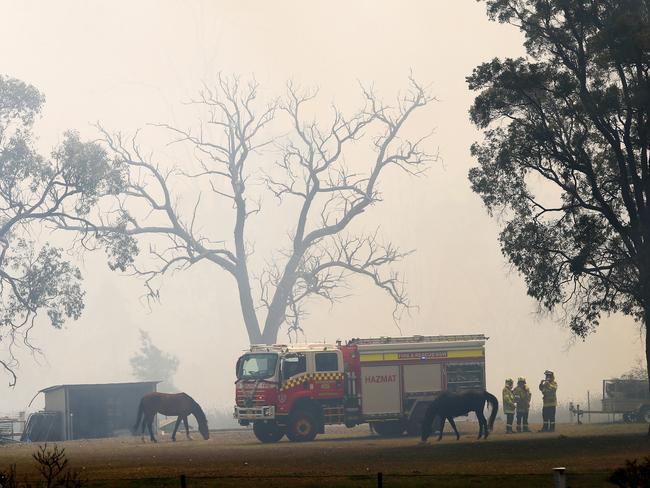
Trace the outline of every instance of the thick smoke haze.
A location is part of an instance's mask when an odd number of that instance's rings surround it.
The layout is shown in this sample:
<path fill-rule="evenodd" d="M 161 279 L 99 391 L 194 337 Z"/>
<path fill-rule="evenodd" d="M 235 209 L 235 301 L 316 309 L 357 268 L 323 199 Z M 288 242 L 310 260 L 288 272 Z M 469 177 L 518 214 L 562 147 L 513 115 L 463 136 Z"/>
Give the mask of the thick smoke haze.
<path fill-rule="evenodd" d="M 628 317 L 605 317 L 598 331 L 584 342 L 575 340 L 553 317 L 537 314 L 537 304 L 527 297 L 524 282 L 506 263 L 498 247 L 498 221 L 490 218 L 467 182 L 467 170 L 474 165 L 469 153 L 470 144 L 480 136 L 467 118 L 472 98 L 464 79 L 476 65 L 491 58 L 523 55 L 520 35 L 514 28 L 488 22 L 483 5 L 472 1 L 286 1 L 237 1 L 69 1 L 63 2 L 1 1 L 1 73 L 32 83 L 47 96 L 43 116 L 35 128 L 43 154 L 48 154 L 66 129 L 75 128 L 86 138 L 97 138 L 96 121 L 108 129 L 131 133 L 148 123 L 167 123 L 184 128 L 196 123 L 196 114 L 183 103 L 193 99 L 204 83 L 210 85 L 218 72 L 257 78 L 265 100 L 281 95 L 287 80 L 320 89 L 317 117 L 326 116 L 330 101 L 347 113 L 359 108 L 359 82 L 372 85 L 388 102 L 407 86 L 410 71 L 437 99 L 410 121 L 409 134 L 423 134 L 435 129 L 427 149 L 442 156 L 423 177 L 415 178 L 395 172 L 379 184 L 384 200 L 365 214 L 354 230 L 371 231 L 379 227 L 381 235 L 403 248 L 417 251 L 396 267 L 406 278 L 410 298 L 420 307 L 396 326 L 391 319 L 391 299 L 362 279 L 356 280 L 350 297 L 334 307 L 315 302 L 304 325 L 306 340 L 314 342 L 372 336 L 486 333 L 488 390 L 499 392 L 505 377 L 526 376 L 534 388 L 546 368 L 557 372 L 559 401 L 583 400 L 588 389 L 597 397 L 601 379 L 625 373 L 642 354 L 641 328 Z M 37 390 L 54 384 L 132 381 L 129 359 L 139 347 L 139 328 L 148 331 L 157 347 L 178 357 L 181 364 L 173 383 L 208 408 L 230 408 L 234 400 L 234 363 L 247 342 L 233 279 L 208 263 L 165 277 L 160 303 L 147 306 L 141 281 L 109 271 L 102 252 L 87 254 L 81 266 L 88 301 L 82 318 L 58 332 L 42 321 L 32 337 L 45 356 L 36 358 L 21 350 L 18 386 L 0 388 L 0 413 L 24 409 Z M 262 264 L 292 224 L 291 212 L 269 197 L 264 200 L 264 211 L 250 222 L 251 239 L 259 243 L 253 263 Z M 168 134 L 153 131 L 146 139 L 147 149 L 165 152 Z M 204 221 L 230 239 L 230 221 L 214 221 L 220 214 L 202 216 Z M 180 166 L 187 163 L 180 151 L 167 156 Z M 539 394 L 533 389 L 533 405 L 540 405 Z M 365 169 L 364 162 L 348 161 L 351 166 Z M 190 202 L 195 196 L 180 194 Z"/>

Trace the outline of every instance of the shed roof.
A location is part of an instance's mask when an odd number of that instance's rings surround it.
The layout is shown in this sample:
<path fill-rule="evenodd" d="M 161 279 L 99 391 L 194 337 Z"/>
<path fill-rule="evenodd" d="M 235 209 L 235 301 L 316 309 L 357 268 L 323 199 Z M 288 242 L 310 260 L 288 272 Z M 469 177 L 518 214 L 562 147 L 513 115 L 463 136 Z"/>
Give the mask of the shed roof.
<path fill-rule="evenodd" d="M 162 381 L 139 381 L 137 382 L 106 383 L 84 384 L 70 384 L 56 385 L 41 389 L 39 392 L 48 393 L 59 389 L 73 387 L 102 387 L 134 385 L 156 385 Z"/>

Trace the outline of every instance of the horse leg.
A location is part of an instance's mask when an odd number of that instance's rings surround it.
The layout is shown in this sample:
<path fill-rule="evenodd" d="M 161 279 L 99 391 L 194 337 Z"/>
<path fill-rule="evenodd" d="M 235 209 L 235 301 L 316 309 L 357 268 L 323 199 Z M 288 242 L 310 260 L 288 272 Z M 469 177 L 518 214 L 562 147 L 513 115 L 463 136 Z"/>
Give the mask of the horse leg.
<path fill-rule="evenodd" d="M 456 435 L 458 441 L 460 438 L 454 419 L 452 418 L 454 417 L 447 417 L 447 419 L 452 427 Z"/>
<path fill-rule="evenodd" d="M 482 437 L 483 433 L 483 424 L 478 410 L 477 410 L 473 412 L 477 413 L 476 414 L 479 425 L 479 430 L 478 439 L 480 439 Z"/>
<path fill-rule="evenodd" d="M 421 441 L 426 442 L 431 434 L 433 429 L 433 423 L 435 419 L 436 415 L 435 409 L 431 405 L 427 407 L 421 426 Z M 372 423 L 371 428 L 372 430 Z"/>
<path fill-rule="evenodd" d="M 442 421 L 440 426 L 440 430 L 438 438 L 438 440 L 439 442 L 442 438 L 443 433 L 446 419 L 446 417 L 442 416 Z"/>
<path fill-rule="evenodd" d="M 142 420 L 142 424 L 141 439 L 143 443 L 145 442 L 145 438 L 144 438 L 146 426 L 147 426 L 148 419 L 148 415 L 145 413 L 143 418 Z"/>
<path fill-rule="evenodd" d="M 482 434 L 486 440 L 488 436 L 488 428 L 487 419 L 486 419 L 482 410 L 478 410 L 476 413 L 480 424 L 480 427 L 478 439 L 480 439 Z"/>
<path fill-rule="evenodd" d="M 155 414 L 149 417 L 147 425 L 150 436 L 150 440 L 155 443 L 157 443 L 157 439 L 155 437 L 153 433 L 153 421 L 155 417 Z"/>
<path fill-rule="evenodd" d="M 187 416 L 184 416 L 183 419 L 184 426 L 186 431 L 186 436 L 188 440 L 192 440 L 192 439 L 189 433 L 188 421 Z"/>
<path fill-rule="evenodd" d="M 172 441 L 175 441 L 176 439 L 176 434 L 178 429 L 180 425 L 181 420 L 181 416 L 178 416 L 177 420 L 176 421 L 175 426 L 173 430 L 172 437 L 171 436 Z"/>

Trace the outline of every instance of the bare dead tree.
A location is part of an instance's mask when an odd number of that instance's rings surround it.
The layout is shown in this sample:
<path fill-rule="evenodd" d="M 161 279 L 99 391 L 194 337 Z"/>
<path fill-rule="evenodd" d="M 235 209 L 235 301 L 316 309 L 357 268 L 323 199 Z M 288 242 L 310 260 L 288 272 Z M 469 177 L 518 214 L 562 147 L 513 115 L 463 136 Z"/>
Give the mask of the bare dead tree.
<path fill-rule="evenodd" d="M 379 183 L 381 175 L 393 166 L 413 175 L 420 175 L 437 156 L 427 154 L 421 147 L 426 136 L 414 141 L 401 138 L 404 126 L 413 113 L 432 100 L 424 88 L 411 78 L 408 91 L 399 97 L 395 106 L 384 105 L 372 90 L 362 88 L 364 107 L 351 116 L 346 116 L 334 106 L 331 121 L 326 124 L 308 121 L 303 112 L 316 95 L 313 91 L 302 91 L 289 83 L 285 99 L 264 106 L 258 102 L 258 84 L 220 76 L 214 89 L 205 87 L 196 103 L 207 110 L 208 117 L 197 129 L 189 130 L 163 125 L 175 138 L 174 142 L 188 144 L 196 157 L 197 171 L 165 170 L 140 148 L 137 137 L 127 138 L 100 128 L 109 149 L 129 170 L 129 184 L 111 213 L 91 225 L 77 226 L 98 238 L 109 250 L 111 267 L 129 268 L 133 274 L 143 277 L 150 297 L 158 298 L 158 278 L 174 270 L 183 269 L 203 261 L 211 262 L 234 279 L 237 285 L 243 320 L 251 343 L 274 343 L 283 324 L 291 331 L 299 331 L 308 300 L 318 297 L 334 302 L 342 298 L 349 278 L 354 275 L 366 277 L 390 296 L 395 305 L 395 317 L 410 307 L 400 276 L 389 267 L 408 254 L 389 242 L 383 243 L 376 233 L 355 236 L 348 230 L 361 214 L 380 201 Z M 279 154 L 276 163 L 262 175 L 263 186 L 282 203 L 289 200 L 297 210 L 288 247 L 277 246 L 278 252 L 266 269 L 256 275 L 249 270 L 251 247 L 247 238 L 247 226 L 261 207 L 261 197 L 249 192 L 249 180 L 256 170 L 250 167 L 252 153 L 265 155 Z M 198 180 L 217 198 L 230 203 L 234 213 L 232 236 L 208 237 L 198 223 L 203 193 L 198 193 L 192 211 L 181 212 L 171 184 L 179 178 Z M 165 238 L 165 246 L 151 245 L 150 252 L 157 264 L 146 269 L 135 263 L 136 243 L 146 236 Z M 363 174 L 351 170 L 345 163 L 346 151 L 366 141 L 372 150 L 372 158 L 362 163 L 369 169 Z M 290 120 L 291 134 L 281 138 L 268 135 L 269 123 L 282 115 Z M 147 207 L 147 213 L 137 218 L 133 208 Z M 257 281 L 260 295 L 255 300 L 253 285 Z"/>

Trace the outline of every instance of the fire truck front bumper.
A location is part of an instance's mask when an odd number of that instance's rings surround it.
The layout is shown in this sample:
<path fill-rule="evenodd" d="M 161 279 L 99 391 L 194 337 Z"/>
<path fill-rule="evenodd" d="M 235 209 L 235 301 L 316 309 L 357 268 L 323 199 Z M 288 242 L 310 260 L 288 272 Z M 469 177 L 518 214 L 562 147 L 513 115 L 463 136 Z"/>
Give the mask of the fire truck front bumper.
<path fill-rule="evenodd" d="M 268 420 L 275 419 L 275 406 L 267 406 L 245 407 L 241 407 L 235 406 L 234 411 L 234 418 L 238 420 Z"/>

